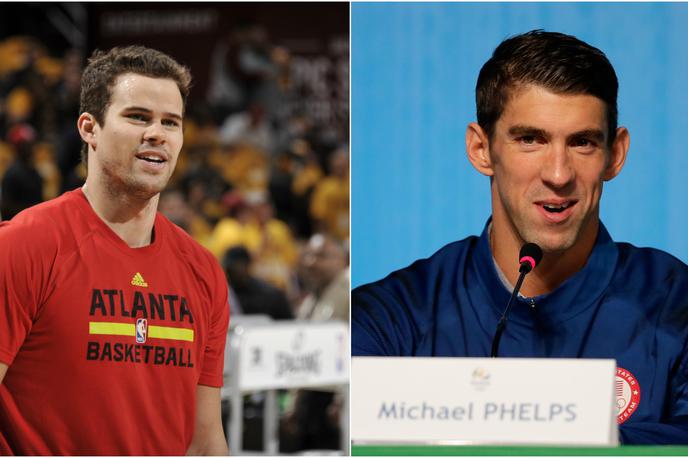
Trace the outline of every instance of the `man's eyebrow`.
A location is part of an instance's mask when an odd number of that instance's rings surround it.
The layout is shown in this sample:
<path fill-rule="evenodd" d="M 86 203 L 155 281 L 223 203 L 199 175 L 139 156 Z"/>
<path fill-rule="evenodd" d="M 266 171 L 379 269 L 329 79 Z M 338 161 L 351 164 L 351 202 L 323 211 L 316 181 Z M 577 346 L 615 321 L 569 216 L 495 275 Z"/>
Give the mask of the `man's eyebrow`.
<path fill-rule="evenodd" d="M 516 125 L 509 128 L 508 133 L 509 135 L 514 137 L 527 136 L 534 136 L 548 138 L 549 134 L 545 130 L 538 128 L 530 126 L 524 125 Z"/>
<path fill-rule="evenodd" d="M 594 140 L 599 143 L 603 143 L 605 140 L 605 135 L 603 131 L 599 129 L 586 129 L 569 135 L 569 139 L 582 138 L 590 138 Z"/>
<path fill-rule="evenodd" d="M 149 114 L 153 111 L 149 109 L 144 107 L 134 106 L 128 106 L 130 107 L 126 107 L 122 110 L 125 112 L 133 111 L 142 112 Z M 163 113 L 164 116 L 169 118 L 173 118 L 178 120 L 181 121 L 183 120 L 182 116 L 178 114 L 169 112 L 165 112 L 167 113 Z"/>
<path fill-rule="evenodd" d="M 532 136 L 549 138 L 549 134 L 543 129 L 525 125 L 516 125 L 509 128 L 508 133 L 511 137 Z M 601 129 L 586 129 L 572 133 L 567 137 L 569 140 L 579 138 L 589 138 L 600 143 L 605 142 L 605 134 Z"/>

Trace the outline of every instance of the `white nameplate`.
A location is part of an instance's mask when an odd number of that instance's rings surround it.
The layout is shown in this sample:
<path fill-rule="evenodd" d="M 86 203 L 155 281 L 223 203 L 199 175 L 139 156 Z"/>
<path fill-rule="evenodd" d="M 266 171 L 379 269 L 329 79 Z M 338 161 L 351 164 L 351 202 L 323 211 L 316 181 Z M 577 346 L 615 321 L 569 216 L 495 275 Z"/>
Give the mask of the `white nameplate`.
<path fill-rule="evenodd" d="M 252 326 L 237 330 L 234 348 L 238 348 L 238 352 L 229 357 L 238 359 L 238 385 L 241 390 L 263 390 L 267 389 L 348 384 L 349 380 L 349 355 L 348 326 L 341 322 L 316 323 L 295 321 L 283 323 L 274 323 Z"/>
<path fill-rule="evenodd" d="M 354 357 L 352 361 L 351 406 L 351 436 L 354 443 L 441 444 L 520 444 L 614 446 L 619 444 L 614 402 L 615 360 L 605 359 L 450 358 L 428 358 Z"/>

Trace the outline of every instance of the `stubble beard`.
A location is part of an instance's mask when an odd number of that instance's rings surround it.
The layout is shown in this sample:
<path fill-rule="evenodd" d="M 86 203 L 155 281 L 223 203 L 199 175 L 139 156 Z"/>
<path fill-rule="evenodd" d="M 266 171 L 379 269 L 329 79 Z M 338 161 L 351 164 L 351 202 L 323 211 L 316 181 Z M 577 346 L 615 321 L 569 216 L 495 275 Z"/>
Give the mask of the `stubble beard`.
<path fill-rule="evenodd" d="M 535 243 L 541 248 L 543 252 L 550 253 L 562 253 L 573 247 L 578 239 L 580 231 L 580 227 L 571 227 L 555 235 L 544 234 L 544 230 L 538 230 L 526 222 L 520 224 L 516 222 L 516 227 L 522 240 L 526 242 Z"/>
<path fill-rule="evenodd" d="M 166 186 L 169 180 L 170 176 L 154 176 L 141 178 L 136 176 L 132 171 L 122 174 L 113 173 L 112 168 L 105 165 L 102 170 L 102 174 L 108 194 L 116 199 L 128 198 L 140 201 L 146 201 L 151 199 L 160 193 Z"/>
<path fill-rule="evenodd" d="M 502 207 L 508 222 L 523 243 L 536 243 L 545 253 L 562 253 L 573 247 L 579 239 L 585 223 L 586 219 L 567 222 L 566 227 L 555 231 L 545 226 L 540 227 L 533 222 L 533 218 L 528 216 L 528 208 L 521 209 L 515 208 L 510 205 L 508 200 L 501 198 Z M 538 219 L 538 214 L 533 217 Z M 526 201 L 531 202 L 527 198 Z"/>
<path fill-rule="evenodd" d="M 590 236 L 596 240 L 597 228 L 599 222 L 598 209 L 592 209 L 582 217 L 568 221 L 565 227 L 557 228 L 537 227 L 525 218 L 512 219 L 512 222 L 522 240 L 538 244 L 544 252 L 554 254 L 561 254 L 575 247 L 582 239 L 586 239 L 586 234 L 589 230 L 596 233 Z"/>

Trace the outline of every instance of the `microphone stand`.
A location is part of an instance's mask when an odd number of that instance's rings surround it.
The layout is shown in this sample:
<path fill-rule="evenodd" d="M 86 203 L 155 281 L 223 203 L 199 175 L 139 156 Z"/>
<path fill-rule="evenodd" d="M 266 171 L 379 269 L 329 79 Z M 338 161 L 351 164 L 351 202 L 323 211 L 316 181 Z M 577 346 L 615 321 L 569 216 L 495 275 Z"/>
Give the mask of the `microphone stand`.
<path fill-rule="evenodd" d="M 514 301 L 521 287 L 523 281 L 526 275 L 531 269 L 529 269 L 530 265 L 523 263 L 519 269 L 520 273 L 515 287 L 510 298 L 505 310 L 502 315 L 498 323 L 492 343 L 491 352 L 490 356 L 494 358 L 497 357 L 500 339 L 507 323 L 507 316 Z"/>

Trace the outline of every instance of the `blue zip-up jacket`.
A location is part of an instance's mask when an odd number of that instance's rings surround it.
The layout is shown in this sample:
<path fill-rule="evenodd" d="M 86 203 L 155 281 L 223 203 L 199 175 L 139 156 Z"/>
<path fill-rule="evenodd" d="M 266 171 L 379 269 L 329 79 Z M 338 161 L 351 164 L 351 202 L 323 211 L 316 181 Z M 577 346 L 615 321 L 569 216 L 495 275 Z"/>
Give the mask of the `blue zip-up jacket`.
<path fill-rule="evenodd" d="M 512 308 L 499 348 L 499 356 L 508 357 L 612 358 L 638 381 L 641 394 L 638 406 L 620 426 L 620 440 L 627 444 L 688 444 L 688 266 L 665 252 L 614 242 L 602 224 L 593 250 L 585 267 L 550 293 L 525 300 L 519 298 Z M 379 281 L 356 288 L 352 293 L 352 355 L 488 357 L 497 323 L 511 294 L 499 278 L 489 245 L 486 226 L 482 234 L 449 244 L 427 259 L 419 260 Z"/>

